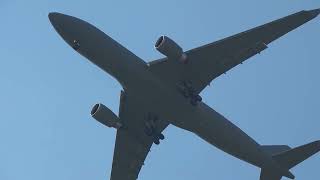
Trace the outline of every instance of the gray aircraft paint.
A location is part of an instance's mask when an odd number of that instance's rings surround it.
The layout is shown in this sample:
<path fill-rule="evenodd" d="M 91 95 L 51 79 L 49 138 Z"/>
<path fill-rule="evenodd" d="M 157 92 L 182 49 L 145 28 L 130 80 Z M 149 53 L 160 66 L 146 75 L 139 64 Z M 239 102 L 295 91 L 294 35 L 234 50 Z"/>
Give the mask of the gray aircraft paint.
<path fill-rule="evenodd" d="M 273 169 L 278 172 L 287 177 L 294 178 L 288 169 L 281 167 L 272 157 L 272 156 L 262 149 L 260 145 L 234 124 L 205 104 L 200 102 L 198 106 L 193 106 L 177 91 L 174 88 L 170 87 L 157 76 L 150 71 L 148 65 L 141 59 L 115 41 L 104 33 L 88 23 L 74 17 L 57 13 L 51 13 L 49 17 L 56 30 L 70 46 L 74 46 L 74 40 L 78 41 L 80 46 L 77 51 L 102 69 L 113 76 L 120 82 L 128 96 L 133 99 L 141 105 L 149 107 L 149 111 L 157 114 L 161 118 L 176 126 L 194 133 L 206 141 L 227 153 L 240 159 L 263 169 Z M 319 9 L 318 11 L 312 13 L 319 13 Z"/>

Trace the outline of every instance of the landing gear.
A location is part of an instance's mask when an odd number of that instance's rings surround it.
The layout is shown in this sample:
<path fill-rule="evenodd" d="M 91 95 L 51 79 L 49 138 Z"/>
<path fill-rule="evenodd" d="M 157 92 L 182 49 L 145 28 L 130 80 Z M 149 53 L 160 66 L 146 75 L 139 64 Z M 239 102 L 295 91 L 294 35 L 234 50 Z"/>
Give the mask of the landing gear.
<path fill-rule="evenodd" d="M 158 145 L 160 144 L 160 140 L 164 140 L 165 138 L 163 134 L 161 133 L 159 134 L 158 135 L 154 137 L 154 142 L 157 146 Z"/>
<path fill-rule="evenodd" d="M 147 121 L 145 123 L 145 127 L 144 131 L 146 135 L 153 138 L 153 142 L 157 145 L 161 144 L 160 143 L 160 140 L 164 140 L 165 138 L 163 134 L 158 132 L 157 127 L 156 129 L 156 124 L 158 120 L 159 119 L 155 116 L 153 116 L 149 114 L 148 117 Z"/>
<path fill-rule="evenodd" d="M 195 98 L 198 102 L 201 102 L 202 101 L 202 97 L 200 95 L 196 95 Z"/>
<path fill-rule="evenodd" d="M 200 95 L 196 95 L 192 97 L 191 96 L 190 103 L 195 106 L 199 103 L 197 102 L 200 102 L 202 101 L 202 97 Z"/>
<path fill-rule="evenodd" d="M 155 139 L 154 142 L 154 144 L 159 145 L 160 144 L 160 140 L 159 139 Z"/>
<path fill-rule="evenodd" d="M 190 98 L 190 103 L 194 106 L 195 106 L 200 102 L 202 101 L 202 97 L 196 93 L 192 86 L 192 83 L 187 81 L 182 81 L 178 86 L 179 91 L 181 92 L 184 97 L 188 99 Z"/>
<path fill-rule="evenodd" d="M 159 139 L 162 140 L 166 139 L 165 138 L 163 134 L 161 132 L 159 135 Z"/>

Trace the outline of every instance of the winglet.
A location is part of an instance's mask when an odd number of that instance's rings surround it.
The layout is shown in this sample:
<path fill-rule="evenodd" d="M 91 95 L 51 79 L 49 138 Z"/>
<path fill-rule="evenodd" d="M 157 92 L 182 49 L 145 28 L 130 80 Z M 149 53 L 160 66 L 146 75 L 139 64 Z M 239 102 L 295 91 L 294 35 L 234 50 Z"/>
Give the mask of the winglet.
<path fill-rule="evenodd" d="M 319 15 L 320 13 L 320 8 L 318 9 L 310 10 L 307 12 L 311 15 L 309 16 L 315 17 Z"/>

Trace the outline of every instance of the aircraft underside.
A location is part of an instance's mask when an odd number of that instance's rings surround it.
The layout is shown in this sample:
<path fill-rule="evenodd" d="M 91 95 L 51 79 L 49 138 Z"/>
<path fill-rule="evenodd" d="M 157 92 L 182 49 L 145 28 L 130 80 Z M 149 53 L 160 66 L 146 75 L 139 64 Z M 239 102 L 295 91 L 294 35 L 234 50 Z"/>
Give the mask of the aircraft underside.
<path fill-rule="evenodd" d="M 155 48 L 167 57 L 147 63 L 98 29 L 87 22 L 74 17 L 58 13 L 50 13 L 49 18 L 55 29 L 68 44 L 76 51 L 118 80 L 123 87 L 120 98 L 119 114 L 117 115 L 102 104 L 96 104 L 90 114 L 98 121 L 107 126 L 117 129 L 116 142 L 111 174 L 111 180 L 131 180 L 136 179 L 153 144 L 160 145 L 160 140 L 164 140 L 163 130 L 170 124 L 191 132 L 197 135 L 212 145 L 233 156 L 261 168 L 261 180 L 280 180 L 282 176 L 294 179 L 294 175 L 290 172 L 291 168 L 316 153 L 320 150 L 320 140 L 293 149 L 285 145 L 263 146 L 259 144 L 229 120 L 202 102 L 202 98 L 199 94 L 214 79 L 253 56 L 267 49 L 269 44 L 280 37 L 314 18 L 320 13 L 320 9 L 308 11 L 302 11 L 241 33 L 185 52 L 180 46 L 167 36 L 161 36 L 155 44 Z"/>

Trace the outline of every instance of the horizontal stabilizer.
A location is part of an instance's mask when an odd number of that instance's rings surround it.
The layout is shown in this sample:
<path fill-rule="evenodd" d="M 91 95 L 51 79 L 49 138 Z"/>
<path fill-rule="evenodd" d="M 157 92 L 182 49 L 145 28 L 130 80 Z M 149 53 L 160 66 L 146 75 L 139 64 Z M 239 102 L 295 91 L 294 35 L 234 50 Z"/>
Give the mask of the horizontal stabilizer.
<path fill-rule="evenodd" d="M 302 162 L 316 153 L 320 151 L 320 141 L 316 141 L 311 143 L 289 150 L 273 156 L 273 157 L 281 166 L 286 168 L 289 169 L 293 168 L 293 167 Z"/>

